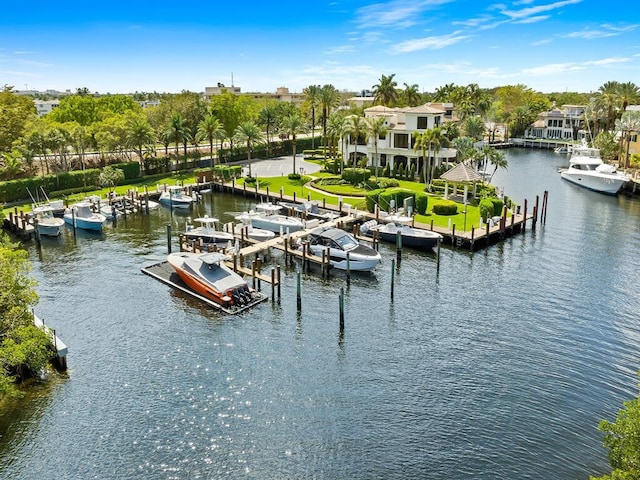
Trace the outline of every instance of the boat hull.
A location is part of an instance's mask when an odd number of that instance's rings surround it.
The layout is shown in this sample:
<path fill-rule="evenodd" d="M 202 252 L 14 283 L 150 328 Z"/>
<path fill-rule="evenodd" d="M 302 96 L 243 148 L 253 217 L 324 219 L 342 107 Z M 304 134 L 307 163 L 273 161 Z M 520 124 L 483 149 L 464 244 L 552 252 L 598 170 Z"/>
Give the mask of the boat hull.
<path fill-rule="evenodd" d="M 269 231 L 276 233 L 280 233 L 281 232 L 286 233 L 287 231 L 292 232 L 298 231 L 303 229 L 303 225 L 302 222 L 295 218 L 280 216 L 273 216 L 261 217 L 251 217 L 251 223 L 252 227 Z"/>
<path fill-rule="evenodd" d="M 93 220 L 85 218 L 79 217 L 75 217 L 75 226 L 80 229 L 94 231 L 101 231 L 106 218 L 102 220 Z M 64 221 L 68 224 L 72 226 L 74 225 L 74 220 L 71 214 L 64 214 Z"/>
<path fill-rule="evenodd" d="M 616 195 L 628 180 L 626 177 L 615 175 L 591 175 L 590 172 L 574 172 L 568 170 L 561 172 L 561 178 L 569 182 L 590 190 L 609 195 Z"/>
<path fill-rule="evenodd" d="M 61 222 L 53 224 L 49 224 L 40 222 L 37 226 L 38 234 L 42 236 L 47 236 L 54 237 L 60 235 L 62 225 L 64 225 L 63 220 Z"/>

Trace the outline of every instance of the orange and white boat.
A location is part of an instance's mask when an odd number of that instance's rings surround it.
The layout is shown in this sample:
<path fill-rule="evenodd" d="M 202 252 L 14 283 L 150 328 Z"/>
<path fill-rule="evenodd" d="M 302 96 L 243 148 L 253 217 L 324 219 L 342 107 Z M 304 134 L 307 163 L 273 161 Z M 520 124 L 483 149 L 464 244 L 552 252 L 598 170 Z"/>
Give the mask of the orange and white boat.
<path fill-rule="evenodd" d="M 178 252 L 167 255 L 167 260 L 185 284 L 195 292 L 225 307 L 246 305 L 253 300 L 253 291 L 244 279 L 223 263 L 225 255 L 216 252 L 203 254 L 187 252 Z"/>

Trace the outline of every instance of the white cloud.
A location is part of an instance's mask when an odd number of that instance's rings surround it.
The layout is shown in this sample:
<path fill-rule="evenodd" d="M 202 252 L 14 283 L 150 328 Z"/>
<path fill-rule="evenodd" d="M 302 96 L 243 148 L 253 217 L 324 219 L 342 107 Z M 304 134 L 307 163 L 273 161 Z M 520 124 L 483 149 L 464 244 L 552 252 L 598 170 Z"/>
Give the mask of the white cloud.
<path fill-rule="evenodd" d="M 529 7 L 518 10 L 509 10 L 505 5 L 498 5 L 494 6 L 499 10 L 499 12 L 513 20 L 522 20 L 531 17 L 536 16 L 541 13 L 558 9 L 570 5 L 579 3 L 583 0 L 564 0 L 548 4 Z"/>
<path fill-rule="evenodd" d="M 522 73 L 526 75 L 537 76 L 548 76 L 561 74 L 569 72 L 581 71 L 593 66 L 603 66 L 628 62 L 632 59 L 623 57 L 611 57 L 608 58 L 597 60 L 581 62 L 573 62 L 549 64 L 530 68 L 522 69 Z"/>
<path fill-rule="evenodd" d="M 416 24 L 416 19 L 423 12 L 447 3 L 454 0 L 425 0 L 421 1 L 401 0 L 393 0 L 388 2 L 372 4 L 361 8 L 357 10 L 355 22 L 362 28 L 385 27 L 405 28 Z"/>
<path fill-rule="evenodd" d="M 514 23 L 519 24 L 528 24 L 535 23 L 549 19 L 551 17 L 548 15 L 541 15 L 537 16 L 533 16 L 525 18 L 525 19 L 514 21 Z"/>
<path fill-rule="evenodd" d="M 599 29 L 586 29 L 581 31 L 573 32 L 564 35 L 565 38 L 573 38 L 592 39 L 612 37 L 635 30 L 639 25 L 631 25 L 624 27 L 618 27 L 608 24 L 602 24 Z"/>
<path fill-rule="evenodd" d="M 353 45 L 340 45 L 342 46 L 338 46 L 325 49 L 323 52 L 324 55 L 340 55 L 354 52 L 355 49 Z"/>
<path fill-rule="evenodd" d="M 437 36 L 432 36 L 408 40 L 400 43 L 392 47 L 392 51 L 396 53 L 408 53 L 421 50 L 432 49 L 440 49 L 466 40 L 472 37 L 469 35 L 464 35 L 459 31 L 457 31 L 447 35 Z"/>

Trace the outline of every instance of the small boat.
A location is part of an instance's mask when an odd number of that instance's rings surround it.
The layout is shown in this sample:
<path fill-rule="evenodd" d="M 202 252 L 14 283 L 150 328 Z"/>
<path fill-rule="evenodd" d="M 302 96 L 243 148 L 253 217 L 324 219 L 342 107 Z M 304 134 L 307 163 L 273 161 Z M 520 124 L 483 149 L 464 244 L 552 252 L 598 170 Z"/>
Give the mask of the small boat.
<path fill-rule="evenodd" d="M 612 195 L 616 195 L 626 182 L 630 182 L 630 177 L 621 172 L 618 172 L 614 166 L 603 162 L 600 155 L 599 149 L 587 146 L 584 140 L 581 145 L 572 148 L 569 160 L 569 167 L 560 170 L 561 178 L 580 186 L 601 193 Z"/>
<path fill-rule="evenodd" d="M 103 225 L 106 220 L 106 216 L 101 213 L 93 211 L 92 204 L 89 202 L 80 202 L 66 209 L 63 217 L 65 222 L 73 226 L 86 230 L 101 231 Z"/>
<path fill-rule="evenodd" d="M 360 227 L 360 234 L 372 237 L 376 231 L 380 239 L 387 242 L 396 243 L 398 231 L 400 233 L 403 246 L 425 250 L 433 249 L 444 238 L 439 233 L 428 230 L 417 229 L 405 224 L 398 224 L 393 222 L 381 224 L 377 223 L 376 220 L 370 220 L 363 223 Z"/>
<path fill-rule="evenodd" d="M 381 257 L 379 253 L 372 248 L 362 244 L 351 234 L 338 228 L 321 226 L 314 229 L 310 232 L 308 239 L 310 249 L 314 255 L 321 257 L 324 251 L 329 250 L 330 264 L 337 269 L 347 270 L 347 253 L 349 258 L 349 269 L 355 271 L 371 271 L 380 263 Z"/>
<path fill-rule="evenodd" d="M 43 205 L 35 206 L 32 212 L 32 218 L 31 222 L 35 225 L 37 224 L 37 230 L 39 235 L 50 236 L 56 236 L 60 235 L 61 229 L 65 222 L 62 218 L 56 217 L 54 215 L 54 208 L 47 204 Z"/>
<path fill-rule="evenodd" d="M 238 219 L 246 215 L 250 218 L 251 224 L 254 228 L 266 230 L 277 233 L 295 232 L 303 229 L 304 225 L 302 221 L 297 218 L 279 214 L 280 210 L 284 207 L 268 202 L 264 202 L 256 205 L 256 209 L 245 213 L 235 218 Z"/>
<path fill-rule="evenodd" d="M 189 252 L 180 252 L 167 255 L 167 261 L 186 285 L 195 292 L 225 307 L 246 305 L 252 302 L 254 293 L 243 278 L 223 263 L 226 256 L 218 252 L 201 254 Z"/>
<path fill-rule="evenodd" d="M 554 153 L 561 154 L 565 154 L 569 153 L 569 149 L 568 148 L 566 145 L 562 145 L 555 148 L 554 149 Z"/>
<path fill-rule="evenodd" d="M 275 237 L 275 233 L 272 231 L 253 227 L 251 223 L 251 218 L 247 213 L 234 217 L 241 222 L 234 225 L 234 233 L 237 235 L 246 235 L 250 239 L 259 242 L 267 241 Z"/>
<path fill-rule="evenodd" d="M 225 232 L 216 227 L 219 225 L 219 219 L 205 215 L 206 216 L 194 219 L 194 222 L 200 223 L 200 226 L 194 227 L 187 223 L 185 235 L 188 241 L 201 240 L 205 244 L 213 244 L 225 247 L 229 245 L 233 245 L 234 239 L 234 235 L 229 232 Z"/>
<path fill-rule="evenodd" d="M 167 187 L 161 194 L 159 198 L 159 202 L 164 205 L 181 209 L 186 209 L 190 208 L 194 201 L 193 197 L 186 194 L 182 186 L 175 185 Z"/>
<path fill-rule="evenodd" d="M 339 213 L 320 207 L 317 201 L 309 201 L 301 203 L 289 202 L 280 201 L 278 204 L 288 210 L 290 215 L 295 215 L 307 219 L 317 219 L 321 221 L 329 221 L 340 217 Z"/>

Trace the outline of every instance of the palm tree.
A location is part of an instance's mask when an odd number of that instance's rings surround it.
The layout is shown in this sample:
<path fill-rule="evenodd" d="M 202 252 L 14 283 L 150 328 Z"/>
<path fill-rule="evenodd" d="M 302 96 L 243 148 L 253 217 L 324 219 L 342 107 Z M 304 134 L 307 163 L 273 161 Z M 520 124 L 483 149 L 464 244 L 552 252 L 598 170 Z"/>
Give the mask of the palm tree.
<path fill-rule="evenodd" d="M 618 101 L 620 105 L 620 110 L 624 113 L 628 105 L 633 105 L 637 104 L 640 99 L 640 90 L 638 86 L 631 82 L 627 82 L 619 84 L 618 89 Z"/>
<path fill-rule="evenodd" d="M 367 123 L 367 133 L 369 138 L 373 140 L 375 155 L 374 165 L 375 171 L 375 176 L 377 181 L 378 173 L 379 160 L 378 149 L 378 140 L 385 137 L 389 131 L 389 127 L 386 123 L 386 117 L 369 117 Z"/>
<path fill-rule="evenodd" d="M 489 183 L 491 183 L 492 179 L 498 168 L 507 169 L 508 163 L 503 152 L 499 150 L 494 149 L 493 148 L 494 152 L 490 159 L 492 164 L 494 165 L 494 169 L 489 179 Z"/>
<path fill-rule="evenodd" d="M 321 89 L 320 85 L 310 85 L 303 90 L 303 94 L 305 95 L 305 99 L 309 104 L 311 111 L 311 118 L 312 122 L 311 126 L 312 140 L 312 149 L 315 149 L 314 137 L 315 129 L 315 111 L 316 107 L 320 104 L 321 96 Z"/>
<path fill-rule="evenodd" d="M 213 114 L 208 114 L 198 123 L 197 137 L 203 139 L 207 139 L 210 145 L 210 165 L 212 169 L 214 165 L 213 147 L 214 145 L 214 139 L 218 138 L 222 132 L 222 126 L 219 120 Z"/>
<path fill-rule="evenodd" d="M 278 116 L 279 106 L 274 102 L 268 102 L 261 110 L 258 116 L 258 125 L 264 128 L 266 133 L 267 151 L 267 155 L 271 156 L 271 147 L 272 133 L 276 130 L 278 122 Z"/>
<path fill-rule="evenodd" d="M 180 114 L 176 112 L 172 114 L 167 131 L 169 139 L 175 141 L 175 148 L 176 158 L 178 155 L 178 150 L 180 142 L 184 139 L 187 133 L 186 123 Z"/>
<path fill-rule="evenodd" d="M 128 146 L 135 149 L 141 165 L 143 162 L 143 155 L 142 151 L 144 146 L 153 143 L 154 139 L 154 135 L 153 130 L 145 117 L 141 116 L 134 116 L 127 119 L 126 141 Z"/>
<path fill-rule="evenodd" d="M 340 100 L 340 95 L 333 85 L 327 84 L 320 89 L 319 100 L 320 98 L 320 105 L 322 109 L 322 115 L 323 135 L 326 143 L 327 139 L 327 121 L 332 109 L 337 106 Z M 326 149 L 325 151 L 325 161 L 326 159 Z"/>
<path fill-rule="evenodd" d="M 307 127 L 300 113 L 297 110 L 292 113 L 284 117 L 281 122 L 280 129 L 292 137 L 293 163 L 293 173 L 296 174 L 296 150 L 297 134 L 306 133 Z"/>
<path fill-rule="evenodd" d="M 616 125 L 616 131 L 621 133 L 620 140 L 620 149 L 621 155 L 624 151 L 625 158 L 623 164 L 626 169 L 629 165 L 629 150 L 632 132 L 640 132 L 640 115 L 634 112 L 625 112 L 620 120 L 616 120 L 615 127 Z M 623 144 L 626 140 L 626 149 L 623 148 Z"/>
<path fill-rule="evenodd" d="M 484 135 L 485 130 L 485 126 L 484 122 L 481 117 L 477 116 L 469 116 L 463 121 L 464 129 L 465 133 L 475 141 L 482 139 Z"/>
<path fill-rule="evenodd" d="M 328 119 L 327 132 L 332 147 L 337 144 L 338 140 L 340 143 L 340 149 L 339 160 L 342 165 L 344 156 L 343 145 L 345 117 L 334 112 Z"/>
<path fill-rule="evenodd" d="M 350 143 L 353 143 L 355 146 L 353 157 L 353 162 L 347 162 L 356 165 L 357 158 L 359 139 L 361 135 L 366 131 L 367 125 L 365 122 L 364 117 L 357 115 L 350 115 L 346 117 L 345 126 L 345 133 L 350 137 Z M 347 150 L 347 156 L 349 156 L 348 148 Z"/>
<path fill-rule="evenodd" d="M 424 160 L 428 149 L 428 166 L 425 166 L 424 171 L 424 176 L 425 184 L 430 186 L 433 181 L 436 163 L 435 159 L 442 146 L 446 146 L 449 145 L 449 140 L 445 137 L 441 128 L 437 127 L 436 128 L 422 131 L 423 132 L 414 132 L 414 150 L 420 149 Z M 426 173 L 430 170 L 430 174 Z M 433 161 L 431 160 L 433 155 Z"/>
<path fill-rule="evenodd" d="M 375 102 L 385 106 L 391 107 L 396 104 L 398 97 L 398 93 L 396 89 L 398 83 L 394 80 L 395 74 L 388 76 L 382 75 L 379 81 L 379 83 L 373 86 L 373 94 Z"/>
<path fill-rule="evenodd" d="M 251 153 L 253 145 L 258 145 L 264 143 L 264 137 L 258 125 L 253 121 L 243 121 L 236 128 L 234 139 L 239 143 L 245 143 L 247 150 L 247 160 L 249 167 L 249 177 L 251 177 Z"/>
<path fill-rule="evenodd" d="M 411 107 L 419 105 L 422 101 L 422 96 L 419 91 L 419 86 L 416 84 L 409 85 L 406 83 L 404 83 L 405 89 L 403 90 L 401 95 L 404 103 L 408 106 L 412 106 Z"/>
<path fill-rule="evenodd" d="M 447 102 L 451 101 L 451 98 L 457 87 L 452 82 L 441 87 L 437 88 L 434 97 L 434 101 L 441 102 Z"/>
<path fill-rule="evenodd" d="M 605 116 L 605 128 L 610 131 L 614 125 L 616 117 L 618 102 L 619 82 L 615 81 L 610 81 L 601 86 L 595 99 L 595 102 L 599 110 L 603 112 Z"/>

